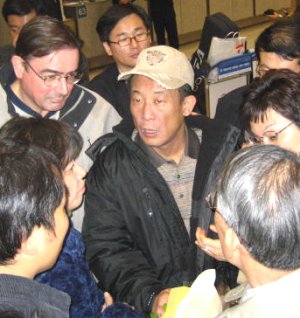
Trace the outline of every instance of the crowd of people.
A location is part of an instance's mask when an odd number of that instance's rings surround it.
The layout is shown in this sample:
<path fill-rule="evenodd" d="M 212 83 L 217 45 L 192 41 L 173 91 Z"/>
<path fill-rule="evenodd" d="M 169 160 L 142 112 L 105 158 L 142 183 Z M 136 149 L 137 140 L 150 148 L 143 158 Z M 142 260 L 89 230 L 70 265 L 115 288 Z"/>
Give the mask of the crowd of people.
<path fill-rule="evenodd" d="M 217 317 L 300 317 L 300 307 L 296 297 L 300 274 L 300 88 L 300 22 L 294 17 L 280 19 L 263 31 L 257 39 L 255 48 L 258 60 L 258 77 L 249 85 L 231 92 L 219 100 L 216 117 L 212 119 L 195 112 L 194 71 L 186 55 L 178 50 L 178 39 L 169 35 L 169 46 L 162 42 L 152 46 L 150 19 L 144 10 L 130 1 L 114 3 L 99 19 L 96 29 L 106 54 L 113 58 L 114 63 L 90 81 L 86 59 L 81 51 L 82 41 L 57 17 L 50 16 L 34 0 L 5 0 L 2 12 L 10 31 L 12 44 L 0 51 L 0 317 L 77 318 L 147 317 L 151 314 L 162 318 L 173 289 L 180 286 L 190 286 L 198 275 L 209 269 L 215 269 L 216 279 L 214 285 L 219 292 L 230 289 L 229 294 L 235 305 L 220 312 Z M 173 1 L 165 1 L 169 15 L 165 14 L 165 21 L 156 16 L 162 26 L 154 26 L 158 36 L 159 28 L 176 29 Z M 245 276 L 245 283 L 238 282 L 237 277 L 242 272 Z"/>

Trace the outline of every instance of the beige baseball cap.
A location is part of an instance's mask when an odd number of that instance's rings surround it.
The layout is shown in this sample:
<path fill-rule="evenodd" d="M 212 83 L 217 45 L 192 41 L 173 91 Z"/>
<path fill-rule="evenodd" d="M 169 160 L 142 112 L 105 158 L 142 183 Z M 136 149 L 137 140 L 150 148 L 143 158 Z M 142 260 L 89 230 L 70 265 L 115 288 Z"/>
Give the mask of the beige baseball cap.
<path fill-rule="evenodd" d="M 143 50 L 138 57 L 136 65 L 133 69 L 128 72 L 123 73 L 119 75 L 118 80 L 125 80 L 134 75 L 143 75 L 152 79 L 157 82 L 163 87 L 167 89 L 176 89 L 186 84 L 188 84 L 193 90 L 194 82 L 194 71 L 186 55 L 178 50 L 168 46 L 161 45 L 159 46 L 154 46 Z"/>

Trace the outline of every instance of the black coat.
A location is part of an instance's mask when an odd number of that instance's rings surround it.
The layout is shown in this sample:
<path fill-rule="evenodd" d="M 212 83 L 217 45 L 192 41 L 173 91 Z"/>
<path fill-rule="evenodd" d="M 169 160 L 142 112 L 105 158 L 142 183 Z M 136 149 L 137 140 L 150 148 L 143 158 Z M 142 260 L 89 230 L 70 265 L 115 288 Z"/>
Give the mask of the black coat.
<path fill-rule="evenodd" d="M 97 158 L 88 175 L 87 182 L 87 192 L 85 202 L 85 216 L 82 233 L 87 247 L 87 256 L 92 270 L 98 279 L 101 289 L 110 291 L 115 299 L 124 301 L 144 312 L 150 311 L 154 296 L 164 288 L 179 286 L 192 282 L 201 271 L 209 266 L 204 255 L 195 245 L 195 229 L 198 224 L 207 228 L 211 219 L 211 213 L 204 202 L 204 198 L 211 190 L 216 180 L 217 175 L 224 161 L 233 150 L 238 134 L 236 129 L 226 124 L 198 116 L 187 119 L 188 126 L 202 128 L 202 140 L 196 170 L 193 194 L 191 226 L 191 235 L 189 236 L 174 198 L 167 184 L 158 171 L 150 162 L 141 148 L 130 139 L 132 129 L 127 127 L 122 123 L 114 129 L 114 134 L 102 137 L 94 146 L 94 154 Z M 99 154 L 101 147 L 107 148 Z"/>

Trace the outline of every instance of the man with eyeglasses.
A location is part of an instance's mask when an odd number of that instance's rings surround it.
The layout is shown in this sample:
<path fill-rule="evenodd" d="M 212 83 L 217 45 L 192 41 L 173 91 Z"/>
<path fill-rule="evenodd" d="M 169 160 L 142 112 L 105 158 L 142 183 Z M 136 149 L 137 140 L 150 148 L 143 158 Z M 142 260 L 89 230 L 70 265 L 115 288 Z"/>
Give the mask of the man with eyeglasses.
<path fill-rule="evenodd" d="M 97 30 L 105 52 L 114 59 L 115 63 L 110 66 L 102 73 L 94 78 L 87 87 L 96 92 L 112 105 L 123 119 L 131 121 L 131 117 L 129 103 L 130 102 L 129 93 L 125 81 L 118 81 L 119 74 L 130 70 L 135 66 L 139 53 L 145 48 L 149 47 L 151 43 L 150 28 L 150 21 L 146 13 L 141 7 L 129 3 L 127 4 L 115 5 L 108 9 L 99 20 L 97 26 Z"/>
<path fill-rule="evenodd" d="M 257 39 L 255 45 L 255 50 L 258 60 L 257 73 L 260 77 L 264 75 L 271 69 L 281 69 L 286 68 L 300 74 L 300 24 L 298 19 L 290 17 L 288 18 L 279 20 L 264 30 Z M 226 120 L 235 126 L 241 129 L 243 128 L 239 118 L 239 110 L 244 100 L 244 94 L 247 92 L 248 86 L 244 86 L 229 93 L 220 99 L 217 106 L 215 118 L 225 119 Z"/>
<path fill-rule="evenodd" d="M 81 79 L 81 73 L 78 69 L 80 42 L 67 26 L 62 22 L 50 17 L 41 16 L 33 19 L 24 26 L 17 41 L 15 55 L 11 58 L 14 72 L 7 76 L 8 81 L 2 81 L 0 88 L 0 125 L 4 124 L 7 120 L 14 116 L 35 117 L 41 117 L 61 120 L 76 128 L 82 136 L 84 141 L 83 150 L 77 161 L 84 169 L 88 170 L 92 163 L 85 151 L 98 137 L 111 131 L 113 126 L 119 123 L 120 117 L 112 106 L 98 95 L 76 84 Z M 83 216 L 83 209 L 74 213 L 73 222 L 75 227 L 80 230 Z"/>

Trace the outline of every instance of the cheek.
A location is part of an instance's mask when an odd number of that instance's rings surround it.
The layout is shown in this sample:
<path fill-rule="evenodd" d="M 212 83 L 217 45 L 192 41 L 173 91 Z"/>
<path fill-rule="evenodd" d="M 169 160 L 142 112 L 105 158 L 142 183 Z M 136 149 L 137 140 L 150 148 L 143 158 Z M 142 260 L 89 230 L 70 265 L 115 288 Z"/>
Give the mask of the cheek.
<path fill-rule="evenodd" d="M 76 191 L 78 186 L 78 182 L 76 176 L 72 175 L 67 175 L 69 176 L 65 176 L 64 179 L 65 184 L 68 190 L 68 196 L 70 197 L 74 197 L 76 195 Z"/>

